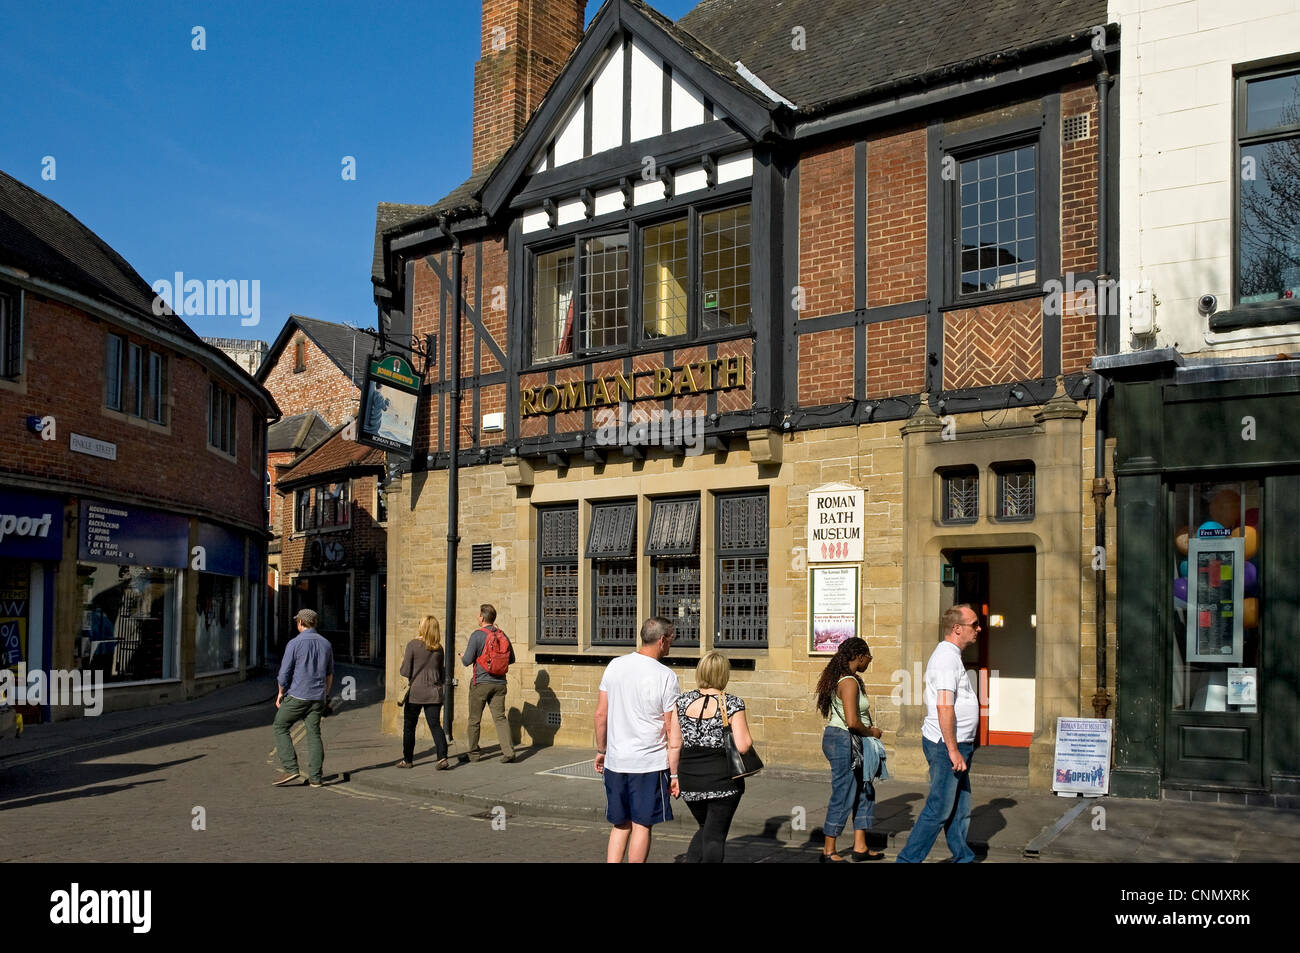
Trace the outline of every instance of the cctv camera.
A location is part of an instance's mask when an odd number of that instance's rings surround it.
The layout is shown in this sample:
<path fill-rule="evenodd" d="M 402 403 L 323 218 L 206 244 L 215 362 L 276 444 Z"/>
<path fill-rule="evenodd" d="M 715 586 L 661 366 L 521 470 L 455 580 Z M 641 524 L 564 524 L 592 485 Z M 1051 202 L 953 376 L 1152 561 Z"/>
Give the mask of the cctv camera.
<path fill-rule="evenodd" d="M 1198 298 L 1198 310 L 1202 315 L 1207 316 L 1212 315 L 1217 309 L 1217 299 L 1215 295 L 1206 293 Z"/>

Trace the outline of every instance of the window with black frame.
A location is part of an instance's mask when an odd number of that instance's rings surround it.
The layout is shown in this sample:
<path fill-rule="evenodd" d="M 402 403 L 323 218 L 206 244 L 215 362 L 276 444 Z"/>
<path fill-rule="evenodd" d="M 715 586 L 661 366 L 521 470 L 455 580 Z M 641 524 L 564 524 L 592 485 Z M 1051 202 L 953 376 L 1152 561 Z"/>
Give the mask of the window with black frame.
<path fill-rule="evenodd" d="M 592 645 L 635 645 L 637 633 L 637 583 L 636 538 L 637 506 L 636 501 L 593 504 L 586 554 L 592 565 L 593 624 L 592 631 Z"/>
<path fill-rule="evenodd" d="M 535 251 L 531 260 L 532 360 L 537 364 L 576 355 L 655 345 L 662 340 L 719 334 L 748 327 L 753 319 L 750 295 L 752 245 L 750 204 L 743 204 L 719 209 L 692 209 L 677 217 L 611 233 L 577 236 L 570 245 Z"/>
<path fill-rule="evenodd" d="M 675 633 L 674 644 L 692 646 L 700 645 L 700 619 L 701 573 L 699 546 L 700 498 L 694 497 L 652 501 L 650 523 L 644 554 L 651 558 L 652 614 L 673 622 Z"/>
<path fill-rule="evenodd" d="M 1237 137 L 1239 152 L 1237 297 L 1241 304 L 1284 300 L 1300 302 L 1300 67 L 1293 65 L 1237 78 Z"/>
<path fill-rule="evenodd" d="M 0 377 L 11 380 L 18 378 L 22 371 L 22 332 L 21 293 L 16 289 L 0 285 Z"/>
<path fill-rule="evenodd" d="M 1037 208 L 1037 145 L 1030 143 L 958 159 L 956 208 L 959 245 L 957 267 L 959 296 L 1002 291 L 1037 284 L 1039 258 Z"/>
<path fill-rule="evenodd" d="M 538 581 L 539 617 L 538 644 L 578 645 L 578 583 L 579 579 L 578 522 L 578 507 L 574 505 L 539 509 Z"/>
<path fill-rule="evenodd" d="M 940 521 L 946 523 L 975 523 L 979 518 L 979 474 L 977 468 L 971 466 L 948 469 L 939 472 L 941 483 L 941 496 Z"/>
<path fill-rule="evenodd" d="M 716 615 L 717 619 L 715 646 L 750 647 L 766 647 L 768 643 L 768 568 L 768 498 L 766 492 L 720 495 L 717 499 Z"/>
<path fill-rule="evenodd" d="M 997 483 L 997 518 L 1002 521 L 1033 520 L 1035 513 L 1035 468 L 1033 463 L 1028 461 L 994 464 L 992 469 L 996 475 Z"/>

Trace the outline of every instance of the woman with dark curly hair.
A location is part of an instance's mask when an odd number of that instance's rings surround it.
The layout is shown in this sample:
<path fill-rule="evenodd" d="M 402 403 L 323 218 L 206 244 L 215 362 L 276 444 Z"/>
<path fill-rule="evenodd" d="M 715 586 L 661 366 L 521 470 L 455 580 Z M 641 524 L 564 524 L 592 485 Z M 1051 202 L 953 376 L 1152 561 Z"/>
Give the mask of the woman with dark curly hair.
<path fill-rule="evenodd" d="M 866 670 L 872 659 L 869 647 L 863 639 L 854 637 L 843 641 L 821 675 L 817 687 L 817 708 L 828 720 L 823 736 L 822 750 L 830 764 L 832 789 L 824 827 L 824 848 L 819 860 L 823 862 L 842 862 L 847 860 L 836 852 L 836 838 L 841 834 L 849 816 L 853 817 L 854 837 L 852 856 L 854 861 L 878 860 L 884 857 L 883 852 L 869 850 L 866 836 L 874 821 L 875 787 L 862 771 L 861 742 L 854 738 L 880 738 L 881 730 L 872 726 L 869 703 L 859 673 Z"/>

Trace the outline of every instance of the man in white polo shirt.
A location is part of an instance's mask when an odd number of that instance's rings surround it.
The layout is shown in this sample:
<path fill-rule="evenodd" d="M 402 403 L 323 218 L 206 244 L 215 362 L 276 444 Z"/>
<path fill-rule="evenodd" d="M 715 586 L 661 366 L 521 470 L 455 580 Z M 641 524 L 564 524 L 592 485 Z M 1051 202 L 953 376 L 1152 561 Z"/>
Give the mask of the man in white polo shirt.
<path fill-rule="evenodd" d="M 962 661 L 962 651 L 975 642 L 980 628 L 978 616 L 969 604 L 958 604 L 944 612 L 940 622 L 941 640 L 926 665 L 924 695 L 927 713 L 922 729 L 924 751 L 929 767 L 929 794 L 903 849 L 897 856 L 898 863 L 920 863 L 927 857 L 941 827 L 945 830 L 947 843 L 955 863 L 971 863 L 975 855 L 966 842 L 971 810 L 969 772 L 979 714 L 979 702 Z"/>
<path fill-rule="evenodd" d="M 652 825 L 673 819 L 669 798 L 676 793 L 676 763 L 667 743 L 667 716 L 680 692 L 677 676 L 659 660 L 669 653 L 674 632 L 672 623 L 660 617 L 648 618 L 641 628 L 639 651 L 610 662 L 602 677 L 595 721 L 597 754 L 594 768 L 604 776 L 607 799 L 607 818 L 612 826 L 607 852 L 607 862 L 621 863 L 625 849 L 629 863 L 644 863 L 649 853 Z"/>

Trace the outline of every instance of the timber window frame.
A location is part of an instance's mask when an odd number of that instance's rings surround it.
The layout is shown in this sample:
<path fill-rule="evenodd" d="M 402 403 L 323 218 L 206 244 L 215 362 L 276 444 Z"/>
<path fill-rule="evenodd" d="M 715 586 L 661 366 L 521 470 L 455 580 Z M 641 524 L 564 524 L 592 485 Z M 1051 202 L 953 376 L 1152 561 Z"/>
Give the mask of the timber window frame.
<path fill-rule="evenodd" d="M 708 194 L 686 204 L 597 227 L 595 223 L 566 232 L 562 240 L 543 236 L 524 248 L 527 369 L 548 369 L 563 361 L 618 356 L 734 337 L 754 332 L 752 301 L 756 271 L 752 195 L 747 184 L 744 190 L 723 195 Z M 626 269 L 593 268 L 597 256 L 589 243 L 625 236 Z M 685 228 L 685 276 L 675 274 L 670 266 L 681 261 L 678 234 L 666 242 L 661 233 L 666 227 Z M 614 310 L 616 319 L 595 325 L 590 316 Z M 647 270 L 652 266 L 668 272 L 655 280 Z M 670 246 L 673 251 L 655 257 L 652 251 Z M 704 248 L 712 235 L 718 236 L 712 249 Z M 606 276 L 617 273 L 612 290 Z M 659 317 L 650 316 L 652 307 L 660 310 Z M 730 235 L 731 248 L 721 247 Z M 596 294 L 603 298 L 596 308 Z"/>
<path fill-rule="evenodd" d="M 351 525 L 352 493 L 351 481 L 344 480 L 295 489 L 294 494 L 294 516 L 293 533 L 325 532 L 348 529 Z"/>
<path fill-rule="evenodd" d="M 104 405 L 106 409 L 166 427 L 168 414 L 168 364 L 166 355 L 130 340 L 124 335 L 109 333 L 105 339 L 105 383 Z"/>
<path fill-rule="evenodd" d="M 233 459 L 237 454 L 236 434 L 236 424 L 238 401 L 232 392 L 213 381 L 209 386 L 208 442 L 209 447 Z"/>
<path fill-rule="evenodd" d="M 22 289 L 0 284 L 0 379 L 8 381 L 16 381 L 21 378 L 24 368 L 23 352 L 24 342 L 24 309 L 25 301 Z"/>
<path fill-rule="evenodd" d="M 1272 172 L 1280 165 L 1289 166 L 1300 175 L 1300 61 L 1294 59 L 1262 69 L 1244 68 L 1234 73 L 1235 96 L 1234 135 L 1235 164 L 1233 204 L 1232 300 L 1235 307 L 1249 311 L 1268 311 L 1272 316 L 1243 322 L 1242 327 L 1300 321 L 1300 238 L 1286 235 L 1286 221 L 1276 222 L 1266 244 L 1285 246 L 1278 254 L 1296 259 L 1289 268 L 1279 263 L 1277 278 L 1283 284 L 1288 273 L 1294 276 L 1293 282 L 1275 290 L 1261 290 L 1255 285 L 1263 279 L 1248 277 L 1244 260 L 1243 237 L 1247 231 L 1247 206 L 1260 188 L 1254 183 L 1271 181 L 1270 174 L 1276 174 L 1279 181 L 1287 178 L 1285 172 Z M 1264 87 L 1291 79 L 1295 97 L 1291 103 L 1281 103 L 1275 122 L 1251 113 L 1252 106 L 1267 106 L 1251 98 L 1256 89 L 1263 97 Z M 1293 222 L 1300 222 L 1299 204 L 1281 214 L 1291 216 Z M 1264 151 L 1271 148 L 1281 151 L 1271 155 Z M 1300 204 L 1300 193 L 1295 193 L 1293 184 L 1293 195 Z"/>

